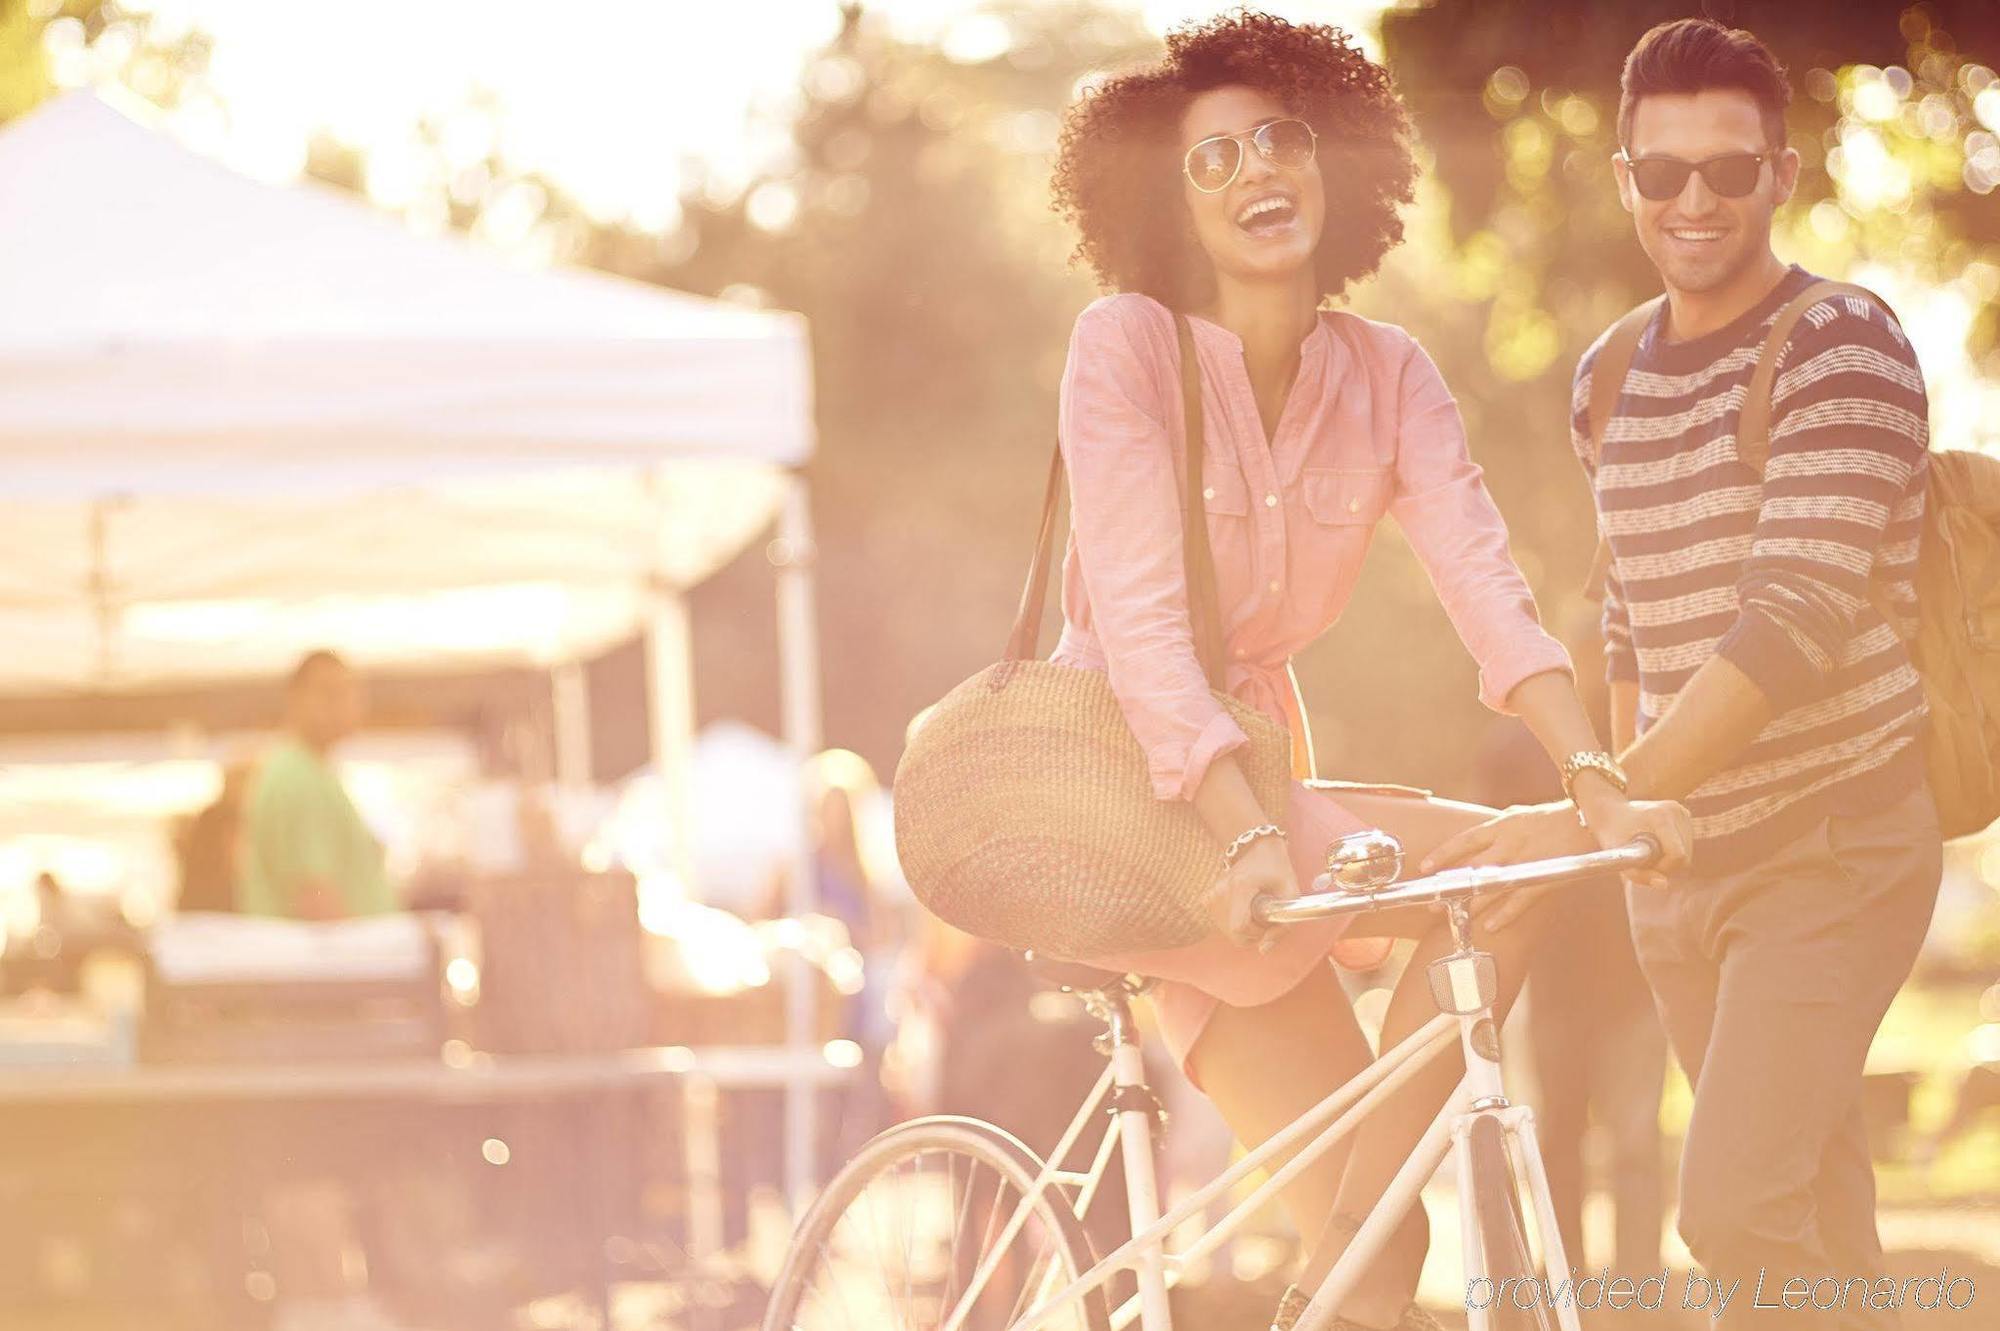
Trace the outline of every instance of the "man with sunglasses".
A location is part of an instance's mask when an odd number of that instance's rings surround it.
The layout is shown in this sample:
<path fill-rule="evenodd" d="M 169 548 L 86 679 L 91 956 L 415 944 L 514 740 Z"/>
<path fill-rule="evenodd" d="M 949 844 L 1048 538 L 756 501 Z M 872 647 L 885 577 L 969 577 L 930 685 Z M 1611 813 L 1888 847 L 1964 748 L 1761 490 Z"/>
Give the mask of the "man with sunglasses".
<path fill-rule="evenodd" d="M 1910 619 L 1927 450 L 1926 401 L 1917 360 L 1892 317 L 1870 302 L 1836 296 L 1809 306 L 1777 355 L 1765 474 L 1738 456 L 1738 425 L 1765 339 L 1780 311 L 1818 279 L 1772 253 L 1771 216 L 1793 193 L 1801 162 L 1783 139 L 1789 84 L 1769 51 L 1750 34 L 1693 18 L 1658 26 L 1640 40 L 1624 66 L 1615 175 L 1623 203 L 1665 286 L 1596 443 L 1591 439 L 1593 371 L 1611 331 L 1583 357 L 1574 386 L 1572 430 L 1613 556 L 1603 615 L 1615 741 L 1630 796 L 1684 801 L 1696 819 L 1694 868 L 1665 888 L 1627 887 L 1635 948 L 1695 1097 L 1681 1168 L 1679 1229 L 1710 1278 L 1687 1295 L 1728 1326 L 1893 1327 L 1860 1101 L 1864 1057 L 1888 1004 L 1910 969 L 1929 921 L 1942 869 L 1939 827 L 1922 765 L 1923 690 L 1899 635 Z M 1559 809 L 1509 816 L 1456 854 L 1517 844 Z"/>

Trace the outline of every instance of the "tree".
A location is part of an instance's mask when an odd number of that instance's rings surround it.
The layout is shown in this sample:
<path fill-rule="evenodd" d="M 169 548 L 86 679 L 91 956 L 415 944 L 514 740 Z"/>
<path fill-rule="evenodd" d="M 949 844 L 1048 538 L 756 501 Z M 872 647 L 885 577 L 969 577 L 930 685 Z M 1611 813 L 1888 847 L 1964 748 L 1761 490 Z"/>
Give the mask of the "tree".
<path fill-rule="evenodd" d="M 209 57 L 207 38 L 190 28 L 162 29 L 148 10 L 127 9 L 115 0 L 0 0 L 0 123 L 28 110 L 60 87 L 116 81 L 161 106 L 174 106 L 185 88 L 197 83 Z"/>
<path fill-rule="evenodd" d="M 810 470 L 820 531 L 820 580 L 829 738 L 891 767 L 910 717 L 997 653 L 1020 591 L 1053 435 L 1055 392 L 1071 320 L 1096 289 L 1064 263 L 1071 242 L 1047 211 L 1047 183 L 1059 117 L 1079 78 L 1145 51 L 1147 39 L 1131 20 L 1074 4 L 998 6 L 980 15 L 986 53 L 973 57 L 898 40 L 859 6 L 848 6 L 843 31 L 806 71 L 803 104 L 793 125 L 797 161 L 729 202 L 709 203 L 697 188 L 684 203 L 686 236 L 666 240 L 599 232 L 585 253 L 591 263 L 711 295 L 743 290 L 808 316 L 812 326 L 820 451 Z M 775 719 L 766 568 L 756 550 L 695 595 L 702 713 Z"/>

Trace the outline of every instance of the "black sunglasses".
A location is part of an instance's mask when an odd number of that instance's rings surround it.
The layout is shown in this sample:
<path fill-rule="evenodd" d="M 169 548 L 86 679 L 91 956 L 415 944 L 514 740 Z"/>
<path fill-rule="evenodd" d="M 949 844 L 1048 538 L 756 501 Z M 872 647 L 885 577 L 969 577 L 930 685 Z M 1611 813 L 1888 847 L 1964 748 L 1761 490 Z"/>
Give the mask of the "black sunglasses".
<path fill-rule="evenodd" d="M 1691 174 L 1699 173 L 1707 187 L 1720 197 L 1745 198 L 1757 188 L 1768 154 L 1733 153 L 1720 155 L 1697 162 L 1666 156 L 1633 157 L 1621 149 L 1617 156 L 1625 162 L 1634 185 L 1640 195 L 1651 201 L 1669 201 L 1681 194 Z"/>
<path fill-rule="evenodd" d="M 1301 169 L 1314 159 L 1316 147 L 1316 133 L 1304 120 L 1285 118 L 1271 121 L 1239 135 L 1217 135 L 1194 144 L 1184 156 L 1183 169 L 1191 184 L 1202 193 L 1215 193 L 1225 188 L 1237 177 L 1244 159 L 1243 139 L 1247 138 L 1265 158 L 1278 167 L 1291 170 Z"/>

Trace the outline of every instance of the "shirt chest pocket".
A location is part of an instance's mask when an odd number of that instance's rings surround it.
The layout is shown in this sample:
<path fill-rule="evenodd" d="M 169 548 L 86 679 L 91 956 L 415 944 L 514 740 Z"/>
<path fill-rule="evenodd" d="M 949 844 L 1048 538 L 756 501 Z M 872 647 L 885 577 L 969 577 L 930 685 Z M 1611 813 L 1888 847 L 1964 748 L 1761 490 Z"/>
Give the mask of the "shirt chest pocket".
<path fill-rule="evenodd" d="M 1307 468 L 1303 475 L 1306 506 L 1316 523 L 1329 526 L 1372 526 L 1382 517 L 1394 495 L 1394 476 L 1391 468 Z"/>

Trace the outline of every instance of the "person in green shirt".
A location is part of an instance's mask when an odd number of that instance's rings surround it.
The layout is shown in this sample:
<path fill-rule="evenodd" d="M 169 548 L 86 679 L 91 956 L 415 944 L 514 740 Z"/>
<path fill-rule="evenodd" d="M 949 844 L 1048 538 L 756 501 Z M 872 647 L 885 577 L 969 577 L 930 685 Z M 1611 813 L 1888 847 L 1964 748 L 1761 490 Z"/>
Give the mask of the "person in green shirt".
<path fill-rule="evenodd" d="M 382 847 L 362 820 L 331 763 L 330 750 L 359 727 L 363 710 L 360 683 L 348 665 L 332 651 L 314 651 L 299 663 L 288 682 L 286 739 L 267 755 L 256 777 L 249 801 L 246 868 L 239 890 L 239 909 L 248 914 L 310 919 L 328 919 L 389 912 L 399 908 L 385 871 Z"/>

